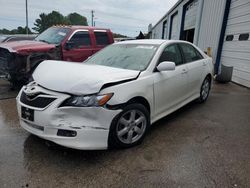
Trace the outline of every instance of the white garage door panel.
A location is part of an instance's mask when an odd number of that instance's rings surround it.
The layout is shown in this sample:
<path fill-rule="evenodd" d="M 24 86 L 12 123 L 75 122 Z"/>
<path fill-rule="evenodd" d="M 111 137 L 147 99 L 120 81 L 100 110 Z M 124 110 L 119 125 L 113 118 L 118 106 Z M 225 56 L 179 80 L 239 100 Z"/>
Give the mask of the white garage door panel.
<path fill-rule="evenodd" d="M 250 23 L 243 23 L 239 24 L 231 25 L 227 26 L 227 29 L 226 34 L 236 34 L 249 32 L 249 29 Z"/>
<path fill-rule="evenodd" d="M 243 69 L 239 68 L 234 68 L 234 74 L 238 76 L 239 77 L 243 78 L 249 81 L 250 81 L 250 71 L 247 71 Z"/>
<path fill-rule="evenodd" d="M 192 15 L 194 16 L 188 16 L 188 19 L 185 19 L 184 26 L 184 30 L 187 30 L 195 28 L 196 20 L 196 15 Z"/>
<path fill-rule="evenodd" d="M 247 64 L 246 64 L 244 60 L 234 59 L 232 58 L 222 57 L 221 63 L 226 66 L 235 66 L 233 67 L 239 70 L 250 70 L 250 61 L 248 66 Z"/>
<path fill-rule="evenodd" d="M 197 14 L 198 8 L 198 1 L 196 0 L 195 1 L 188 5 L 187 9 L 186 10 L 185 17 L 184 26 L 184 30 L 187 30 L 195 28 Z"/>
<path fill-rule="evenodd" d="M 242 69 L 243 73 L 245 70 L 245 72 L 249 72 L 250 68 L 250 63 L 249 61 L 249 65 L 246 65 L 244 61 L 236 59 L 230 58 L 230 61 L 228 60 L 229 58 L 222 57 L 222 61 L 221 61 L 223 65 L 228 66 L 233 66 L 235 70 L 239 70 L 240 72 Z"/>
<path fill-rule="evenodd" d="M 234 76 L 234 81 L 233 79 L 234 82 L 247 87 L 250 88 L 250 81 L 243 79 L 245 78 L 239 78 L 241 77 Z"/>
<path fill-rule="evenodd" d="M 230 10 L 230 14 L 228 18 L 229 19 L 230 19 L 244 15 L 249 14 L 250 12 L 250 6 L 245 6 L 243 7 L 238 7 L 234 9 L 232 9 Z"/>
<path fill-rule="evenodd" d="M 250 3 L 249 0 L 232 0 L 231 5 L 231 7 L 229 8 L 233 9 L 237 7 L 240 7 L 245 6 L 245 5 Z"/>
<path fill-rule="evenodd" d="M 238 51 L 234 50 L 236 51 L 230 51 L 227 49 L 226 49 L 222 51 L 223 56 L 227 57 L 240 59 L 243 60 L 250 61 L 250 53 L 249 53 Z"/>
<path fill-rule="evenodd" d="M 244 72 L 240 70 L 234 69 L 233 72 L 233 77 L 237 79 L 244 80 L 247 84 L 248 82 L 247 86 L 248 85 L 250 84 L 250 73 L 248 72 Z"/>
<path fill-rule="evenodd" d="M 250 40 L 248 41 L 243 41 L 245 42 L 237 41 L 225 41 L 223 45 L 223 49 L 225 49 L 233 51 L 243 51 L 249 53 L 250 53 Z"/>
<path fill-rule="evenodd" d="M 250 0 L 233 0 L 231 3 L 231 8 L 230 8 L 228 21 L 226 29 L 226 34 L 225 39 L 227 35 L 234 35 L 233 41 L 224 41 L 221 58 L 221 63 L 225 65 L 232 66 L 234 67 L 233 71 L 233 75 L 232 79 L 233 81 L 245 86 L 250 87 L 250 38 L 246 41 L 239 41 L 239 35 L 245 33 L 250 33 Z"/>
<path fill-rule="evenodd" d="M 178 14 L 176 14 L 172 19 L 172 28 L 171 35 L 171 39 L 179 39 L 179 35 L 178 22 Z"/>
<path fill-rule="evenodd" d="M 239 17 L 233 18 L 228 20 L 228 24 L 226 25 L 231 25 L 245 23 L 250 24 L 250 14 L 246 14 L 248 15 L 244 15 Z"/>

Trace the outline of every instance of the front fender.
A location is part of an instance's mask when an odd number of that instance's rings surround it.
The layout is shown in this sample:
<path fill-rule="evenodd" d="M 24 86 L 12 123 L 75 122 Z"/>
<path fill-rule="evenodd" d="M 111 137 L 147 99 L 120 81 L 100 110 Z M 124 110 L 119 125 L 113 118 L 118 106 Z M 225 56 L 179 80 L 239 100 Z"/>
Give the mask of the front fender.
<path fill-rule="evenodd" d="M 123 104 L 127 102 L 131 99 L 135 97 L 141 97 L 145 98 L 148 102 L 150 106 L 151 112 L 154 112 L 154 100 L 153 83 L 153 79 L 150 75 L 145 77 L 139 77 L 138 79 L 128 82 L 109 87 L 102 90 L 101 90 L 100 94 L 110 93 L 114 93 L 114 95 L 111 99 L 107 104 L 110 105 L 116 105 Z"/>

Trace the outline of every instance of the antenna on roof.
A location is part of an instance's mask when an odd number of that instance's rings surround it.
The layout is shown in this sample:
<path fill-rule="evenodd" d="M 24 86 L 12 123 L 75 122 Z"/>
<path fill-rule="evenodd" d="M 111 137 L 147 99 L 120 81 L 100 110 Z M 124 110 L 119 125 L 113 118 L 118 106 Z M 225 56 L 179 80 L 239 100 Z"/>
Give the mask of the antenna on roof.
<path fill-rule="evenodd" d="M 91 24 L 93 28 L 94 25 L 94 10 L 91 10 Z"/>
<path fill-rule="evenodd" d="M 28 31 L 28 4 L 27 0 L 26 1 L 26 34 L 28 35 L 29 34 Z"/>

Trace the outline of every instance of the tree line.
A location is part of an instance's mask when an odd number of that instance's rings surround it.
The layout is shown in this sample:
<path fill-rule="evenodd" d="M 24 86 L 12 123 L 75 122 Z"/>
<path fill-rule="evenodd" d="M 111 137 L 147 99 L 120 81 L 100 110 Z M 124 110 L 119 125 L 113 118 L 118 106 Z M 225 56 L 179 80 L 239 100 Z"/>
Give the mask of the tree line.
<path fill-rule="evenodd" d="M 43 13 L 40 14 L 38 19 L 35 20 L 34 27 L 32 29 L 38 33 L 40 33 L 47 29 L 48 28 L 54 25 L 81 25 L 86 26 L 88 25 L 86 17 L 79 14 L 75 12 L 73 13 L 71 13 L 66 16 L 65 16 L 60 13 L 56 11 L 52 11 L 52 12 L 47 14 Z M 26 34 L 26 27 L 22 27 L 20 26 L 16 29 L 10 30 L 3 28 L 5 29 L 0 29 L 0 33 L 3 34 Z M 32 32 L 29 27 L 28 30 L 29 34 L 30 34 L 34 33 Z"/>

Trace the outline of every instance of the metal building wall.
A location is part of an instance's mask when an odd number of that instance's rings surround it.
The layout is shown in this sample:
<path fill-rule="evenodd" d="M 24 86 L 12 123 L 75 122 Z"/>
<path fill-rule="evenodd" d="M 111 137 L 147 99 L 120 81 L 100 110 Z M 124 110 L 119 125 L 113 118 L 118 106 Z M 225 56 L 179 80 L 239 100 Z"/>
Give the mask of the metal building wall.
<path fill-rule="evenodd" d="M 169 38 L 169 33 L 171 28 L 170 25 L 170 18 L 177 10 L 178 12 L 178 37 L 179 39 L 181 25 L 181 21 L 184 3 L 185 4 L 190 0 L 180 0 L 175 4 L 178 6 L 175 6 L 169 11 L 167 15 L 166 15 L 154 26 L 152 30 L 152 34 L 151 38 L 154 39 L 161 39 L 162 37 L 162 31 L 163 23 L 167 18 L 167 32 L 166 35 L 168 40 Z"/>
<path fill-rule="evenodd" d="M 215 62 L 217 54 L 218 46 L 222 25 L 225 8 L 226 0 L 198 0 L 198 8 L 197 13 L 195 30 L 194 43 L 204 51 L 206 51 L 209 46 L 212 50 L 212 56 Z M 168 29 L 167 27 L 168 32 L 167 36 L 168 36 L 171 28 L 170 23 L 170 17 L 178 11 L 178 25 L 179 37 L 180 33 L 182 18 L 183 11 L 183 7 L 189 0 L 181 0 L 177 3 L 178 5 L 174 7 L 169 11 L 166 16 L 160 20 L 155 26 L 152 31 L 152 39 L 160 39 L 162 36 L 162 31 L 163 19 L 168 19 Z"/>
<path fill-rule="evenodd" d="M 160 22 L 155 26 L 154 27 L 152 30 L 152 39 L 161 39 L 162 37 L 162 33 L 163 21 Z"/>
<path fill-rule="evenodd" d="M 201 22 L 200 26 L 198 42 L 197 43 L 199 48 L 200 48 L 204 51 L 206 51 L 208 47 L 212 47 L 212 56 L 214 61 L 215 61 L 217 53 L 220 34 L 222 26 L 223 19 L 225 8 L 226 0 L 205 0 L 203 5 L 203 9 Z"/>

